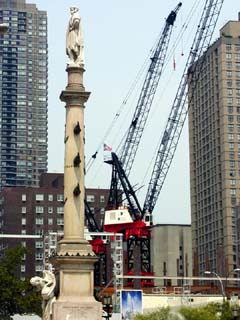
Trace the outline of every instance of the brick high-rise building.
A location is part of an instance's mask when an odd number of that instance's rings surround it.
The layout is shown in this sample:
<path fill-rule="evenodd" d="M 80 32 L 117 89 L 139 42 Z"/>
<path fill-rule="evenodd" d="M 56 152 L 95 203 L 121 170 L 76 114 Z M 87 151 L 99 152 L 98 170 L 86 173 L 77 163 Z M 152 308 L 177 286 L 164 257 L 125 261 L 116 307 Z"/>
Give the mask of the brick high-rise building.
<path fill-rule="evenodd" d="M 203 67 L 198 77 L 198 69 L 191 68 L 188 76 L 196 79 L 196 85 L 192 101 L 190 98 L 189 119 L 190 149 L 191 208 L 193 249 L 195 275 L 203 275 L 206 270 L 215 272 L 224 277 L 235 268 L 239 267 L 236 255 L 236 236 L 235 223 L 236 207 L 240 199 L 240 21 L 228 21 L 220 31 L 220 36 L 207 50 L 201 60 Z M 189 98 L 192 92 L 194 81 L 189 89 Z"/>
<path fill-rule="evenodd" d="M 0 193 L 0 252 L 7 248 L 14 247 L 21 244 L 27 247 L 30 251 L 22 261 L 21 268 L 21 277 L 32 276 L 36 274 L 42 275 L 44 252 L 44 236 L 51 232 L 63 233 L 64 220 L 63 217 L 64 208 L 63 181 L 63 174 L 55 173 L 44 173 L 40 178 L 40 185 L 38 188 L 32 187 L 6 187 Z M 86 199 L 97 221 L 99 226 L 102 222 L 109 194 L 109 189 L 86 189 Z M 37 235 L 42 236 L 39 238 L 25 238 L 24 235 Z M 1 234 L 5 235 L 14 235 L 11 237 L 1 238 Z M 17 236 L 24 236 L 22 238 Z"/>
<path fill-rule="evenodd" d="M 0 190 L 5 186 L 38 186 L 40 173 L 47 171 L 47 101 L 48 79 L 48 57 L 47 34 L 47 15 L 45 11 L 38 10 L 35 4 L 26 4 L 25 0 L 0 0 L 0 23 L 8 24 L 8 31 L 4 34 L 0 36 L 0 149 Z"/>

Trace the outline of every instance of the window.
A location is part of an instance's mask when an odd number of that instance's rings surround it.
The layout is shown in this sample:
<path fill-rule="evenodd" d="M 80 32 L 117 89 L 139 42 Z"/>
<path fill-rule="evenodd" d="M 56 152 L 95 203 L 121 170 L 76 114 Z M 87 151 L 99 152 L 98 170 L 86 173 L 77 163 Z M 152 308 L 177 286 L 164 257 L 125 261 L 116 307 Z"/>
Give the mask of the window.
<path fill-rule="evenodd" d="M 95 202 L 95 196 L 93 195 L 87 195 L 87 202 Z"/>
<path fill-rule="evenodd" d="M 232 46 L 230 45 L 232 44 L 226 44 L 226 51 L 231 51 Z"/>
<path fill-rule="evenodd" d="M 235 156 L 235 153 L 234 152 L 230 152 L 229 154 L 229 158 L 232 160 L 234 160 Z"/>
<path fill-rule="evenodd" d="M 22 225 L 26 225 L 26 218 L 22 218 L 21 223 L 22 221 Z"/>
<path fill-rule="evenodd" d="M 234 134 L 229 134 L 228 136 L 229 140 L 233 140 L 234 138 Z"/>
<path fill-rule="evenodd" d="M 36 206 L 35 209 L 35 213 L 44 213 L 44 207 L 40 206 Z"/>
<path fill-rule="evenodd" d="M 36 201 L 43 201 L 44 199 L 44 195 L 42 194 L 36 194 Z"/>
<path fill-rule="evenodd" d="M 26 214 L 26 207 L 22 207 L 21 209 L 21 213 L 24 214 Z"/>
<path fill-rule="evenodd" d="M 233 93 L 233 90 L 230 88 L 227 89 L 227 94 L 230 95 L 234 94 Z"/>
<path fill-rule="evenodd" d="M 60 225 L 64 225 L 64 219 L 60 218 L 59 219 L 58 217 L 57 222 L 58 227 Z"/>
<path fill-rule="evenodd" d="M 43 225 L 43 218 L 36 218 L 35 221 L 36 224 L 39 225 Z"/>
<path fill-rule="evenodd" d="M 230 185 L 233 186 L 237 185 L 236 184 L 236 180 L 235 179 L 231 179 L 230 181 Z"/>
<path fill-rule="evenodd" d="M 42 236 L 43 234 L 43 230 L 41 229 L 36 229 L 35 231 L 35 235 L 39 235 Z"/>
<path fill-rule="evenodd" d="M 43 248 L 43 241 L 36 241 L 35 244 L 35 248 Z"/>
<path fill-rule="evenodd" d="M 232 54 L 230 53 L 226 53 L 226 59 L 228 60 L 232 59 Z"/>
<path fill-rule="evenodd" d="M 235 166 L 235 161 L 231 160 L 232 161 L 229 161 L 230 168 L 234 168 Z"/>
<path fill-rule="evenodd" d="M 53 201 L 53 196 L 54 195 L 50 194 L 48 196 L 48 201 Z"/>
<path fill-rule="evenodd" d="M 235 175 L 235 171 L 234 170 L 230 170 L 229 175 L 230 177 L 234 177 Z"/>
<path fill-rule="evenodd" d="M 238 60 L 240 60 L 240 53 L 236 53 L 235 55 L 235 59 Z"/>
<path fill-rule="evenodd" d="M 63 203 L 64 199 L 64 195 L 62 194 L 58 194 L 57 197 L 57 201 L 60 202 L 62 201 Z"/>
<path fill-rule="evenodd" d="M 53 220 L 54 219 L 50 218 L 48 220 L 48 225 L 53 225 Z"/>
<path fill-rule="evenodd" d="M 48 212 L 49 214 L 53 213 L 53 207 L 48 207 Z"/>
<path fill-rule="evenodd" d="M 35 267 L 35 271 L 38 272 L 42 272 L 43 270 L 43 266 L 41 265 L 36 265 Z"/>
<path fill-rule="evenodd" d="M 100 214 L 103 215 L 104 215 L 105 211 L 105 209 L 103 208 L 100 209 Z"/>
<path fill-rule="evenodd" d="M 21 265 L 21 272 L 25 272 L 26 270 L 26 269 L 25 265 Z"/>
<path fill-rule="evenodd" d="M 64 212 L 64 208 L 62 207 L 57 207 L 57 213 L 59 214 L 63 214 Z"/>
<path fill-rule="evenodd" d="M 22 194 L 22 202 L 26 202 L 26 194 Z"/>
<path fill-rule="evenodd" d="M 43 260 L 43 253 L 36 253 L 35 256 L 35 260 Z"/>
<path fill-rule="evenodd" d="M 236 194 L 236 190 L 234 189 L 230 189 L 230 194 L 231 196 L 235 196 Z"/>
<path fill-rule="evenodd" d="M 100 202 L 103 203 L 105 202 L 105 196 L 104 195 L 100 195 Z"/>

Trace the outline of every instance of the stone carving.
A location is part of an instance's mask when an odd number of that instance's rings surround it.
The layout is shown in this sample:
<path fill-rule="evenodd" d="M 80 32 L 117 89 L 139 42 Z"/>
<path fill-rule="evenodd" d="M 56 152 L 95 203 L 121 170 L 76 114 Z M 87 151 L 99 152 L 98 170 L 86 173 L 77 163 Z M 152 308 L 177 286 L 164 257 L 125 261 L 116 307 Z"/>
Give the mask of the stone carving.
<path fill-rule="evenodd" d="M 43 276 L 42 278 L 37 276 L 30 279 L 30 281 L 31 285 L 36 287 L 38 291 L 41 291 L 42 299 L 43 299 L 42 306 L 43 313 L 42 318 L 42 320 L 51 320 L 52 318 L 52 305 L 56 298 L 54 295 L 54 290 L 56 286 L 56 280 L 55 275 L 51 272 L 47 270 L 43 270 Z"/>
<path fill-rule="evenodd" d="M 66 39 L 66 52 L 71 62 L 71 64 L 75 65 L 79 65 L 83 66 L 84 64 L 84 49 L 83 38 L 83 34 L 81 26 L 81 20 L 79 14 L 79 9 L 75 6 L 74 6 L 70 8 L 71 15 L 68 26 L 67 30 Z"/>

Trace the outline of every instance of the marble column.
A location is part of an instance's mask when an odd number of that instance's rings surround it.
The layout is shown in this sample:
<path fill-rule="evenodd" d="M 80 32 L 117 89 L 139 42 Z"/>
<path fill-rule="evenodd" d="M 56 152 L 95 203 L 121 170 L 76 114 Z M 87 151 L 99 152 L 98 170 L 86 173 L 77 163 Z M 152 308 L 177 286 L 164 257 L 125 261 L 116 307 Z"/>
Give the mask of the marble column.
<path fill-rule="evenodd" d="M 54 259 L 55 269 L 59 271 L 59 295 L 56 301 L 53 305 L 53 314 L 52 319 L 57 320 L 73 320 L 102 319 L 102 304 L 96 301 L 93 295 L 94 286 L 93 279 L 94 263 L 98 260 L 90 245 L 84 238 L 84 209 L 85 187 L 84 181 L 85 169 L 84 144 L 85 143 L 84 128 L 84 104 L 88 99 L 90 93 L 86 91 L 83 85 L 83 78 L 84 68 L 79 65 L 71 64 L 67 66 L 68 82 L 66 89 L 61 93 L 60 98 L 66 105 L 65 149 L 64 172 L 64 238 L 59 242 L 56 256 Z"/>

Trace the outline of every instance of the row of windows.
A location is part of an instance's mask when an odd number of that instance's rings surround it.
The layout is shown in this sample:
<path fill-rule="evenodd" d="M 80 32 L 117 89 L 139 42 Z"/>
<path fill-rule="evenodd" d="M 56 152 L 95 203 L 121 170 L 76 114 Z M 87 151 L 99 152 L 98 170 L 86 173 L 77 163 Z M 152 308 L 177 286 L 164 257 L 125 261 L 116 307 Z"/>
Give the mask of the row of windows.
<path fill-rule="evenodd" d="M 240 44 L 233 44 L 235 45 L 231 44 L 226 44 L 225 47 L 226 47 L 226 51 L 231 51 L 233 49 L 236 51 L 240 51 Z"/>
<path fill-rule="evenodd" d="M 36 206 L 35 209 L 35 213 L 44 213 L 44 207 L 40 206 Z M 57 207 L 57 213 L 59 214 L 63 214 L 64 212 L 64 208 L 62 207 Z M 48 213 L 53 213 L 53 207 L 48 207 Z M 23 212 L 23 209 L 24 211 L 25 209 L 26 211 L 26 207 L 23 207 L 22 207 L 22 211 L 22 213 L 27 213 L 25 212 L 27 211 Z"/>
<path fill-rule="evenodd" d="M 240 60 L 240 53 L 234 53 L 236 54 L 230 53 L 226 53 L 225 57 L 227 58 L 225 59 L 231 60 L 229 59 L 235 58 L 236 60 Z"/>
<path fill-rule="evenodd" d="M 47 197 L 48 201 L 53 201 L 54 199 L 54 195 L 50 194 L 46 195 L 42 194 L 36 194 L 35 196 L 35 200 L 38 201 L 44 201 L 44 198 Z M 64 195 L 62 194 L 57 194 L 56 196 L 56 200 L 60 202 L 64 201 Z M 27 198 L 26 194 L 22 194 L 22 201 L 25 202 L 26 202 Z"/>
<path fill-rule="evenodd" d="M 87 199 L 86 197 L 87 202 L 92 203 L 90 202 L 95 202 L 95 196 L 93 195 L 87 195 Z M 105 202 L 105 196 L 104 195 L 100 195 L 100 202 Z"/>
<path fill-rule="evenodd" d="M 43 225 L 44 223 L 44 219 L 42 218 L 36 218 L 35 220 L 35 224 L 38 225 Z M 63 226 L 64 224 L 64 219 L 62 218 L 58 218 L 57 221 L 57 225 L 59 226 Z M 48 218 L 48 225 L 53 225 L 54 220 L 52 219 L 54 218 Z M 22 225 L 25 225 L 26 223 L 26 218 L 22 218 Z"/>
<path fill-rule="evenodd" d="M 233 106 L 227 106 L 228 113 L 233 113 L 234 111 L 235 109 L 237 113 L 240 113 L 240 106 L 235 107 Z"/>

